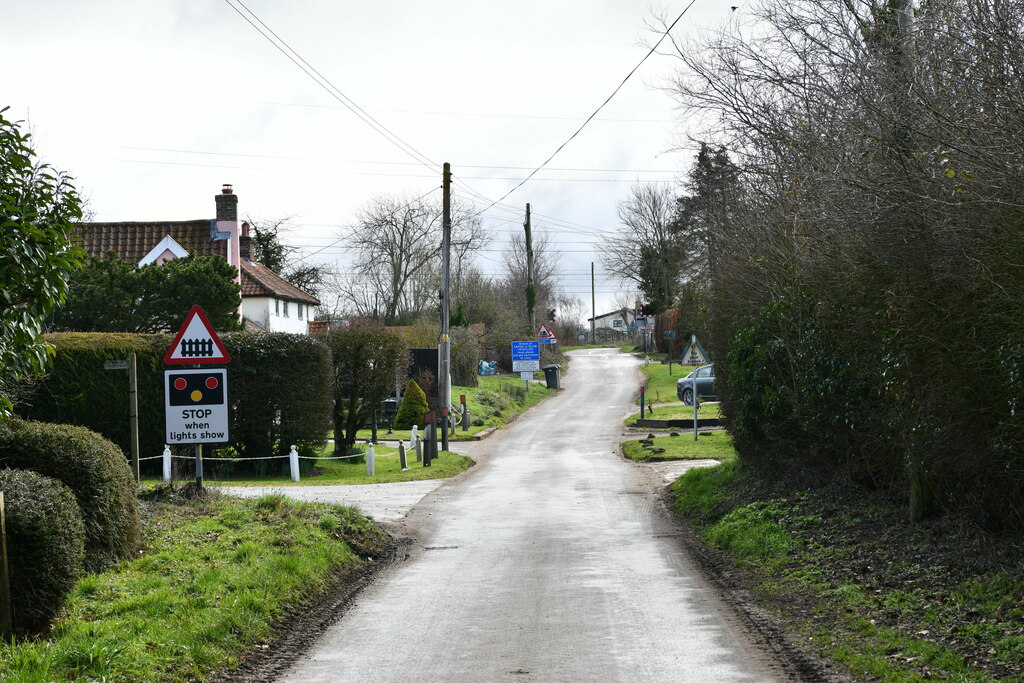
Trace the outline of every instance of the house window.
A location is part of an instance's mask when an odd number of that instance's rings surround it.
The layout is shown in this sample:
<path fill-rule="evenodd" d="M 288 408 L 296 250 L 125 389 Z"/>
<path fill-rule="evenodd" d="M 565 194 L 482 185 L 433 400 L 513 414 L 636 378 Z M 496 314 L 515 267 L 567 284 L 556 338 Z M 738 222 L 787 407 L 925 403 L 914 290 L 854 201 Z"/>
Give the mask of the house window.
<path fill-rule="evenodd" d="M 620 319 L 616 319 L 614 320 L 613 321 L 613 327 L 622 327 L 624 322 Z"/>
<path fill-rule="evenodd" d="M 299 303 L 297 306 L 298 311 L 297 315 L 299 320 L 303 320 L 303 304 Z"/>
<path fill-rule="evenodd" d="M 285 318 L 289 317 L 289 303 L 288 301 L 284 301 L 283 310 L 283 317 L 286 317 Z"/>
<path fill-rule="evenodd" d="M 274 301 L 274 309 L 275 315 L 280 315 L 280 301 L 276 299 Z"/>

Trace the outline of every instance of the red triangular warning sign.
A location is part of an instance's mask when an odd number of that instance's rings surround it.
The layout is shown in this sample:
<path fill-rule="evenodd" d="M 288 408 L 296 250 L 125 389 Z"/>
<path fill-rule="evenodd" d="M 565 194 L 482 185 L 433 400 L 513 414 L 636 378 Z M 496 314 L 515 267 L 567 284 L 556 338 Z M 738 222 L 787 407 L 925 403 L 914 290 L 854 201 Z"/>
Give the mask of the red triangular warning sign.
<path fill-rule="evenodd" d="M 542 323 L 539 328 L 537 336 L 541 338 L 550 338 L 554 337 L 554 336 L 550 329 L 546 325 Z"/>
<path fill-rule="evenodd" d="M 230 356 L 215 332 L 200 306 L 193 305 L 163 359 L 165 364 L 224 364 L 230 361 Z"/>

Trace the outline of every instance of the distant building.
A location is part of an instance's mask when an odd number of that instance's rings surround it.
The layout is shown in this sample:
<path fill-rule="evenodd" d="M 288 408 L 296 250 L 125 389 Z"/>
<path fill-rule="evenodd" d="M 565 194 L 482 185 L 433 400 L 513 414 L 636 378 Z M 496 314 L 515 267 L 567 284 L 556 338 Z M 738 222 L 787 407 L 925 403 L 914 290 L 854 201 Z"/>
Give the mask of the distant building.
<path fill-rule="evenodd" d="M 91 257 L 103 258 L 112 252 L 116 257 L 140 267 L 151 263 L 162 264 L 171 259 L 192 256 L 219 256 L 239 270 L 238 282 L 241 288 L 242 303 L 239 313 L 244 318 L 247 329 L 274 332 L 307 333 L 314 309 L 320 302 L 317 298 L 294 286 L 266 267 L 251 260 L 251 239 L 246 222 L 239 226 L 237 218 L 238 199 L 230 185 L 225 185 L 220 194 L 215 196 L 216 218 L 183 221 L 105 222 L 81 223 L 78 227 L 78 242 Z"/>
<path fill-rule="evenodd" d="M 630 331 L 630 326 L 635 320 L 635 316 L 633 311 L 627 308 L 623 308 L 615 311 L 597 316 L 594 318 L 587 318 L 588 325 L 593 321 L 595 331 L 599 340 L 605 340 L 613 338 L 619 335 L 624 337 L 628 335 Z"/>

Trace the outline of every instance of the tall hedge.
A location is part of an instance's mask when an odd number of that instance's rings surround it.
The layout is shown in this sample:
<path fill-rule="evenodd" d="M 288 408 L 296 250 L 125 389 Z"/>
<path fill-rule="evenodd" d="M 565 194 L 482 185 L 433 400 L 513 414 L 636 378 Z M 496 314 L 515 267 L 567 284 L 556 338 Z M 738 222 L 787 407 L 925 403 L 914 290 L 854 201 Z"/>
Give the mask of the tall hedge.
<path fill-rule="evenodd" d="M 127 371 L 104 369 L 104 361 L 126 359 L 131 351 L 137 355 L 140 456 L 145 457 L 161 454 L 165 436 L 163 381 L 166 368 L 162 359 L 173 338 L 166 334 L 87 333 L 57 333 L 45 337 L 57 350 L 50 373 L 27 388 L 16 412 L 25 419 L 85 426 L 105 436 L 130 455 Z M 262 456 L 286 453 L 292 443 L 307 452 L 323 444 L 330 425 L 333 373 L 329 348 L 321 341 L 305 335 L 230 333 L 220 336 L 233 359 L 227 366 L 231 444 L 240 456 Z M 159 474 L 160 460 L 142 462 L 142 474 Z"/>
<path fill-rule="evenodd" d="M 225 345 L 232 357 L 228 383 L 231 405 L 231 431 L 232 445 L 241 457 L 261 457 L 287 454 L 294 443 L 301 452 L 308 453 L 324 445 L 331 423 L 334 374 L 330 349 L 321 339 L 304 335 L 277 333 L 237 333 L 224 336 Z"/>
<path fill-rule="evenodd" d="M 0 474 L 0 490 L 4 492 L 6 519 L 7 544 L 14 631 L 19 634 L 33 634 L 45 631 L 63 604 L 68 593 L 83 573 L 85 533 L 78 503 L 69 488 L 54 479 L 27 470 L 1 469 Z"/>
<path fill-rule="evenodd" d="M 43 378 L 32 385 L 16 409 L 18 415 L 27 419 L 53 423 L 81 425 L 99 433 L 119 446 L 124 453 L 130 454 L 129 394 L 128 374 L 126 370 L 105 370 L 104 361 L 127 359 L 130 353 L 135 352 L 138 378 L 139 440 L 142 457 L 158 455 L 162 452 L 164 440 L 163 356 L 172 339 L 169 334 L 95 333 L 56 333 L 44 338 L 56 348 L 51 370 Z M 142 464 L 143 472 L 159 473 L 159 460 Z"/>
<path fill-rule="evenodd" d="M 138 502 L 133 478 L 125 456 L 116 445 L 90 430 L 72 425 L 58 425 L 18 420 L 0 421 L 0 467 L 27 469 L 58 480 L 71 489 L 80 506 L 86 535 L 85 566 L 89 571 L 98 571 L 132 554 L 140 542 Z"/>

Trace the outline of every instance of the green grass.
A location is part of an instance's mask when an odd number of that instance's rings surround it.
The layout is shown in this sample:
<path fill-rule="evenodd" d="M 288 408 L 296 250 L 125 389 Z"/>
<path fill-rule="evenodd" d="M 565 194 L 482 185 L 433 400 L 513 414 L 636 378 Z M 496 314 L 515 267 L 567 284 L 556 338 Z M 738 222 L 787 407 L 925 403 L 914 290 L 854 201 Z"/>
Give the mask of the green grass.
<path fill-rule="evenodd" d="M 675 363 L 671 364 L 671 375 L 669 365 L 658 362 L 652 362 L 640 367 L 646 379 L 646 402 L 656 404 L 677 402 L 676 383 L 679 378 L 684 377 L 692 371 L 693 366 Z"/>
<path fill-rule="evenodd" d="M 801 491 L 758 499 L 761 484 L 733 462 L 689 471 L 673 484 L 675 513 L 690 522 L 704 541 L 729 553 L 748 572 L 762 602 L 779 613 L 791 629 L 800 633 L 817 654 L 843 664 L 859 679 L 894 681 L 956 680 L 961 681 L 1020 680 L 1024 665 L 1024 578 L 1016 571 L 1005 571 L 998 562 L 987 568 L 975 565 L 977 557 L 969 550 L 954 558 L 929 531 L 907 526 L 896 509 L 868 504 L 856 495 L 845 501 L 830 493 Z M 938 552 L 944 559 L 931 561 Z"/>
<path fill-rule="evenodd" d="M 471 414 L 472 427 L 464 433 L 459 425 L 452 439 L 457 441 L 462 440 L 472 440 L 477 433 L 491 427 L 504 427 L 513 419 L 555 392 L 542 383 L 530 382 L 528 394 L 526 384 L 516 376 L 483 376 L 478 378 L 480 383 L 478 387 L 452 386 L 452 402 L 458 404 L 460 395 L 466 395 L 467 405 Z M 387 426 L 378 424 L 378 439 L 392 439 L 403 438 L 408 440 L 410 430 L 397 430 L 391 435 L 386 435 Z M 357 433 L 358 439 L 369 439 L 372 431 L 365 428 Z M 542 378 L 544 373 L 533 373 Z"/>
<path fill-rule="evenodd" d="M 698 440 L 694 441 L 692 431 L 688 433 L 682 432 L 677 436 L 659 437 L 649 439 L 628 441 L 623 444 L 623 451 L 625 456 L 635 461 L 714 459 L 724 462 L 733 460 L 736 456 L 731 437 L 725 430 L 706 432 L 699 432 Z M 646 446 L 644 442 L 650 442 L 650 446 Z M 662 448 L 664 452 L 656 452 Z"/>
<path fill-rule="evenodd" d="M 374 555 L 384 552 L 388 540 L 382 531 L 351 508 L 293 502 L 276 495 L 248 501 L 215 496 L 186 503 L 148 503 L 144 505 L 144 546 L 138 559 L 123 562 L 107 572 L 83 577 L 69 597 L 69 603 L 48 637 L 0 644 L 0 679 L 24 681 L 90 680 L 200 681 L 220 670 L 236 667 L 247 650 L 271 637 L 273 624 L 291 609 L 311 599 L 342 571 L 365 562 L 356 552 Z"/>
<path fill-rule="evenodd" d="M 400 461 L 397 453 L 375 456 L 375 475 L 369 478 L 366 473 L 366 463 L 349 460 L 329 460 L 315 461 L 318 472 L 301 476 L 301 482 L 292 482 L 289 474 L 255 478 L 251 477 L 207 477 L 205 482 L 213 486 L 292 486 L 373 484 L 446 478 L 453 476 L 471 467 L 476 462 L 471 458 L 447 451 L 440 451 L 438 458 L 432 461 L 430 467 L 424 467 L 422 462 L 416 462 L 414 450 L 407 452 L 408 469 L 403 472 L 400 467 Z M 390 452 L 396 449 L 378 445 L 376 452 Z M 333 444 L 328 444 L 325 454 L 333 454 Z"/>
<path fill-rule="evenodd" d="M 645 419 L 668 420 L 693 419 L 693 406 L 688 406 L 681 403 L 653 407 L 653 412 L 649 409 L 645 409 Z M 698 419 L 713 419 L 721 417 L 718 403 L 701 403 L 698 407 Z M 637 412 L 628 417 L 625 422 L 627 426 L 634 426 L 641 413 Z"/>

